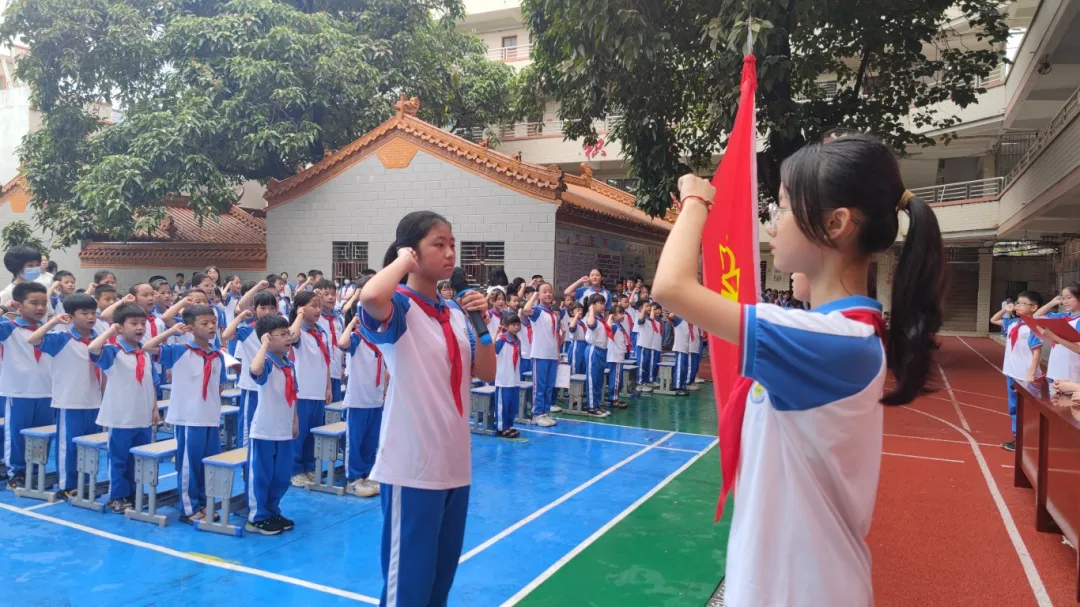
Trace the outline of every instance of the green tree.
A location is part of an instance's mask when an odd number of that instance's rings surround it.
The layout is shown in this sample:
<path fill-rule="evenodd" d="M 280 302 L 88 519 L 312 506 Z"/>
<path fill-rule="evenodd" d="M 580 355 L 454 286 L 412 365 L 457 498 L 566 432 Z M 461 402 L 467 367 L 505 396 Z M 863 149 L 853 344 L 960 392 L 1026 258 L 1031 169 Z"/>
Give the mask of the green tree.
<path fill-rule="evenodd" d="M 37 250 L 44 256 L 48 256 L 50 252 L 50 247 L 34 232 L 32 227 L 24 221 L 20 220 L 14 220 L 9 223 L 0 230 L 0 242 L 5 250 L 21 245 L 29 246 Z"/>
<path fill-rule="evenodd" d="M 162 3 L 151 0 L 15 0 L 6 12 L 0 38 L 20 37 L 32 49 L 18 61 L 17 75 L 32 86 L 32 103 L 43 112 L 42 128 L 25 138 L 19 154 L 39 221 L 64 247 L 91 233 L 123 238 L 160 225 L 162 200 L 183 195 L 201 218 L 226 210 L 236 197 L 236 188 L 246 180 L 284 179 L 358 137 L 389 117 L 400 93 L 421 98 L 420 118 L 451 128 L 487 127 L 510 121 L 512 69 L 484 59 L 485 45 L 476 37 L 455 31 L 454 23 L 463 14 L 462 0 L 180 0 Z M 121 108 L 124 117 L 113 125 L 98 113 L 107 103 Z"/>
<path fill-rule="evenodd" d="M 760 191 L 765 198 L 777 196 L 780 163 L 808 142 L 819 139 L 828 129 L 840 127 L 875 132 L 902 154 L 908 147 L 935 144 L 923 131 L 953 126 L 958 119 L 937 112 L 934 105 L 949 99 L 961 108 L 973 103 L 982 90 L 977 83 L 1001 64 L 1008 27 L 1003 6 L 998 0 L 922 0 L 902 3 L 891 0 L 751 0 L 758 74 L 757 120 L 765 146 L 758 159 Z M 594 144 L 598 138 L 592 122 L 610 115 L 623 116 L 607 138 L 621 142 L 630 178 L 637 180 L 638 205 L 657 216 L 668 208 L 679 174 L 709 168 L 712 155 L 721 151 L 737 110 L 738 88 L 747 31 L 747 0 L 667 2 L 663 0 L 523 0 L 523 8 L 532 37 L 532 64 L 523 78 L 533 85 L 522 88 L 526 95 L 543 94 L 558 100 L 566 137 Z M 837 93 L 827 95 L 815 81 L 825 74 L 835 74 Z M 956 34 L 969 26 L 973 33 L 961 40 Z"/>

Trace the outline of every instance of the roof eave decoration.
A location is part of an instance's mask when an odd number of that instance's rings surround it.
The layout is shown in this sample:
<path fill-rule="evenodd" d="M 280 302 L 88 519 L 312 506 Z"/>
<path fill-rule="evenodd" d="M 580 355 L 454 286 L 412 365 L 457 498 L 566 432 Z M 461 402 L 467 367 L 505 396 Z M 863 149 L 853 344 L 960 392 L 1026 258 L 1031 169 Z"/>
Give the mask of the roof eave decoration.
<path fill-rule="evenodd" d="M 396 115 L 363 136 L 295 175 L 282 181 L 270 180 L 264 196 L 270 208 L 281 205 L 305 193 L 367 157 L 383 144 L 395 137 L 407 137 L 424 151 L 533 197 L 558 203 L 561 186 L 561 171 L 516 159 L 454 135 L 427 123 L 416 117 L 420 102 L 417 98 L 407 99 L 402 95 L 396 105 Z"/>

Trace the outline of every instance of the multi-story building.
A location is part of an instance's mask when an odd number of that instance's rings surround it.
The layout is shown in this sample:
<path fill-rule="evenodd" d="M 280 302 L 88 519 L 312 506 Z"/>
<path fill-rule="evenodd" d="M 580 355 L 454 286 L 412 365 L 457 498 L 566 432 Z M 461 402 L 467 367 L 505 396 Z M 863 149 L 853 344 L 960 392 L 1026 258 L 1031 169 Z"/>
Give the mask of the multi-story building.
<path fill-rule="evenodd" d="M 915 150 L 900 161 L 906 184 L 923 198 L 933 202 L 948 248 L 951 280 L 946 328 L 957 331 L 986 332 L 990 316 L 1004 298 L 1028 287 L 1049 293 L 1080 277 L 1080 245 L 1073 235 L 1080 233 L 1080 132 L 1078 90 L 1080 86 L 1080 0 L 1020 0 L 1007 5 L 1013 32 L 1005 51 L 1010 61 L 980 83 L 986 89 L 976 103 L 962 109 L 950 102 L 940 103 L 936 111 L 959 118 L 957 125 L 941 130 L 924 129 L 925 134 L 943 143 Z M 588 162 L 597 178 L 616 180 L 626 177 L 617 142 L 607 142 L 605 157 L 588 159 L 580 142 L 564 140 L 555 105 L 549 102 L 543 116 L 504 128 L 498 150 L 542 165 L 555 164 L 568 169 Z M 521 67 L 529 63 L 530 43 L 518 0 L 467 0 L 468 15 L 458 24 L 460 29 L 474 32 L 488 44 L 490 58 Z M 896 254 L 884 254 L 876 265 L 876 296 L 887 305 Z M 762 250 L 761 280 L 766 287 L 787 288 L 789 278 L 773 268 L 767 250 Z M 950 34 L 969 47 L 980 43 L 958 12 Z M 818 83 L 827 91 L 836 89 L 836 80 L 823 73 Z M 618 116 L 611 116 L 598 129 L 601 135 Z M 763 246 L 768 236 L 762 229 Z"/>

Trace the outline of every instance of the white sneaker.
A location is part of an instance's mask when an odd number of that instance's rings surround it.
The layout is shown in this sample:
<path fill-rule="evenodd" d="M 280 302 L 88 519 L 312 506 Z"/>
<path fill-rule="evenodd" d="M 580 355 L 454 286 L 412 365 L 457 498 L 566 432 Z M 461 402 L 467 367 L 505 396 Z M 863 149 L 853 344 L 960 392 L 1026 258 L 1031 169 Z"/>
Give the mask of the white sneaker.
<path fill-rule="evenodd" d="M 687 386 L 686 390 L 691 391 L 700 391 L 701 388 L 697 385 L 695 384 L 691 384 L 693 385 Z"/>
<path fill-rule="evenodd" d="M 638 387 L 638 391 L 642 393 L 651 393 L 653 390 L 653 388 L 647 385 L 643 385 L 645 386 L 640 386 Z"/>
<path fill-rule="evenodd" d="M 292 476 L 290 480 L 292 487 L 303 488 L 312 482 L 308 478 L 306 474 L 303 473 Z"/>
<path fill-rule="evenodd" d="M 359 497 L 372 497 L 379 494 L 379 484 L 373 481 L 366 479 L 358 479 L 347 484 L 345 491 L 350 494 Z"/>
<path fill-rule="evenodd" d="M 702 384 L 706 382 L 706 380 L 698 378 L 699 379 L 695 379 L 695 383 L 698 384 Z"/>
<path fill-rule="evenodd" d="M 550 427 L 555 425 L 556 423 L 554 419 L 547 415 L 539 415 L 535 420 L 536 425 L 542 427 Z"/>
<path fill-rule="evenodd" d="M 554 405 L 553 404 L 549 410 L 553 413 L 558 413 L 563 411 L 564 410 L 560 407 Z"/>
<path fill-rule="evenodd" d="M 313 485 L 317 480 L 317 476 L 315 471 L 309 471 L 304 473 L 308 483 Z"/>

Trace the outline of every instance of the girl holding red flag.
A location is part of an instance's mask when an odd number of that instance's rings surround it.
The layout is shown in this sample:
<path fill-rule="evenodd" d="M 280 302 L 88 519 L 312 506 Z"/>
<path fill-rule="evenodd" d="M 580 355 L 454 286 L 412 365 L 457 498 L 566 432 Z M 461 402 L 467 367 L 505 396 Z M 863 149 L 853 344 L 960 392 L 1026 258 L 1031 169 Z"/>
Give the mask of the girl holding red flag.
<path fill-rule="evenodd" d="M 380 349 L 393 381 L 388 385 L 379 451 L 370 479 L 379 482 L 384 518 L 381 556 L 384 581 L 381 605 L 445 605 L 461 554 L 471 481 L 469 410 L 470 374 L 488 383 L 496 380 L 495 346 L 478 344 L 465 313 L 476 311 L 488 322 L 485 296 L 469 290 L 456 302 L 441 298 L 436 285 L 452 275 L 456 262 L 455 239 L 447 219 L 428 210 L 407 214 L 397 226 L 396 238 L 384 257 L 383 269 L 372 277 L 360 294 L 362 334 Z"/>
<path fill-rule="evenodd" d="M 299 390 L 297 408 L 299 423 L 299 434 L 295 441 L 292 486 L 301 487 L 315 482 L 314 436 L 310 432 L 312 428 L 323 425 L 325 405 L 332 403 L 331 380 L 332 343 L 330 335 L 318 324 L 321 314 L 321 298 L 315 291 L 303 291 L 295 296 L 290 314 L 291 333 L 295 342 L 292 353 Z"/>
<path fill-rule="evenodd" d="M 779 204 L 770 209 L 771 247 L 777 269 L 806 274 L 814 311 L 786 310 L 770 304 L 740 305 L 697 283 L 696 276 L 703 231 L 716 190 L 707 181 L 689 174 L 679 181 L 682 210 L 661 255 L 653 295 L 677 315 L 741 349 L 740 374 L 752 382 L 740 380 L 721 413 L 721 442 L 725 491 L 733 483 L 738 496 L 729 539 L 725 602 L 729 605 L 872 605 L 870 551 L 866 543 L 877 490 L 882 444 L 883 405 L 904 405 L 926 390 L 941 317 L 946 270 L 939 228 L 933 210 L 903 186 L 895 156 L 882 142 L 869 136 L 853 135 L 803 148 L 782 164 Z M 867 296 L 867 277 L 872 255 L 894 245 L 903 211 L 911 218 L 892 288 L 893 321 L 887 335 L 878 302 Z M 887 370 L 895 374 L 896 388 L 883 396 Z"/>

